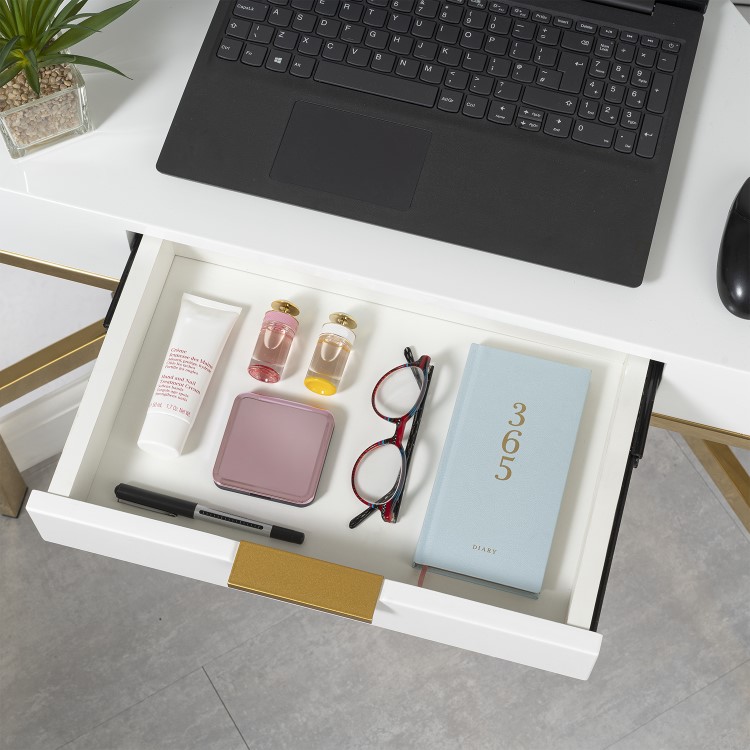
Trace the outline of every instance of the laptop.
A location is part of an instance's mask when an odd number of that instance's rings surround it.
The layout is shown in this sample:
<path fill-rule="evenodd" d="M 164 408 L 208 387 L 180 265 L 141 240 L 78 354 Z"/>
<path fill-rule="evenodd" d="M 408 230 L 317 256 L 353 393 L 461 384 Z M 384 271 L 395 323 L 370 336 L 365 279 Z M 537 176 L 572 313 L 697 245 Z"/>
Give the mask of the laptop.
<path fill-rule="evenodd" d="M 549 0 L 543 4 L 486 0 L 220 0 L 160 155 L 156 168 L 163 173 L 632 287 L 642 283 L 701 28 L 708 0 Z"/>

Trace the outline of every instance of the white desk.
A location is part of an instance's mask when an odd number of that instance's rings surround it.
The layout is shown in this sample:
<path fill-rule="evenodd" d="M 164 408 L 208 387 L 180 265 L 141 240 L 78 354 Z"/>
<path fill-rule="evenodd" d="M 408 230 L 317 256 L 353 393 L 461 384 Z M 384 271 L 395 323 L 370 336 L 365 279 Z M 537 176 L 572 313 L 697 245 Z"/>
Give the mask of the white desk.
<path fill-rule="evenodd" d="M 91 134 L 15 162 L 0 152 L 0 247 L 27 255 L 117 277 L 126 259 L 123 231 L 130 230 L 234 253 L 266 253 L 282 263 L 288 259 L 366 283 L 371 277 L 431 302 L 450 300 L 498 320 L 614 348 L 667 363 L 655 410 L 670 416 L 745 434 L 750 431 L 750 323 L 730 315 L 721 305 L 714 286 L 718 246 L 730 203 L 743 181 L 750 175 L 750 28 L 728 0 L 711 0 L 644 284 L 636 290 L 160 175 L 153 167 L 216 3 L 205 0 L 153 0 L 142 3 L 79 51 L 104 59 L 132 75 L 132 82 L 99 72 L 86 71 L 90 109 L 97 129 Z"/>

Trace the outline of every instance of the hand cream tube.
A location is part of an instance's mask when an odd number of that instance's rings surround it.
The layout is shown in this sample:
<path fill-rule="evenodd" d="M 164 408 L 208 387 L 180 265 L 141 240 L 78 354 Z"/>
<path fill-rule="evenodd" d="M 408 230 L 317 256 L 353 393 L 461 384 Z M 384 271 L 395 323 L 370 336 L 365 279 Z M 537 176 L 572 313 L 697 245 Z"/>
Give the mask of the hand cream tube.
<path fill-rule="evenodd" d="M 181 305 L 169 347 L 137 442 L 142 450 L 163 458 L 180 456 L 225 344 L 242 308 L 184 293 L 182 297 Z"/>

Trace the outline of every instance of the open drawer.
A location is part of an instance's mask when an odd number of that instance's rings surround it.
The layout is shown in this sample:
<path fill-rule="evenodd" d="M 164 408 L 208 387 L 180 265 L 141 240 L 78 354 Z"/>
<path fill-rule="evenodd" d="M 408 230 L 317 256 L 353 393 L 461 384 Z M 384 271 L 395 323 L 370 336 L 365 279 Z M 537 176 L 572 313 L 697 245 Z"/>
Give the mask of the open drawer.
<path fill-rule="evenodd" d="M 656 367 L 646 359 L 512 327 L 449 300 L 398 298 L 365 279 L 336 278 L 252 253 L 237 255 L 143 238 L 49 491 L 32 493 L 27 507 L 43 539 L 201 580 L 300 603 L 390 629 L 583 679 L 587 678 L 598 656 L 602 638 L 595 628 L 633 459 L 632 444 L 647 427 Z M 541 595 L 537 600 L 429 572 L 422 588 L 412 561 L 469 346 L 473 341 L 589 368 L 592 377 Z M 315 502 L 306 508 L 294 507 L 221 490 L 212 481 L 212 469 L 234 397 L 250 390 L 296 400 L 332 411 L 336 426 Z M 243 307 L 181 456 L 162 460 L 139 450 L 135 443 L 170 339 L 181 296 L 186 291 Z M 435 370 L 398 524 L 384 524 L 376 515 L 352 531 L 347 522 L 362 510 L 349 484 L 353 463 L 363 448 L 392 433 L 370 406 L 370 393 L 379 376 L 400 362 L 406 345 L 432 357 Z M 306 532 L 302 547 L 201 521 L 161 515 L 118 503 L 112 489 L 122 481 Z M 322 324 L 333 310 L 345 310 L 358 321 L 358 337 L 339 392 L 331 398 L 313 395 L 302 382 Z M 246 369 L 266 309 L 277 298 L 292 299 L 301 310 L 300 325 L 282 381 L 273 386 L 251 380 Z"/>

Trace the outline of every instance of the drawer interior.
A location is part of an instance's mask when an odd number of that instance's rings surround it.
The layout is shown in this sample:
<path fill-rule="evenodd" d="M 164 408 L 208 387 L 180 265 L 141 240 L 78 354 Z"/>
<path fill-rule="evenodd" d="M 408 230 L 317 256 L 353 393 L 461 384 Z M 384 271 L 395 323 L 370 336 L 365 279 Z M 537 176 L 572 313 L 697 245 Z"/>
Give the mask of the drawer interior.
<path fill-rule="evenodd" d="M 240 257 L 147 238 L 142 243 L 50 491 L 90 503 L 239 540 L 245 540 L 380 574 L 391 580 L 416 586 L 419 571 L 411 564 L 470 344 L 476 342 L 591 369 L 592 377 L 541 596 L 536 600 L 488 587 L 429 573 L 424 586 L 438 591 L 562 623 L 589 627 L 648 362 L 625 354 L 523 330 L 464 309 L 395 291 L 369 288 L 364 280 L 325 277 L 313 268 L 279 268 L 257 256 Z M 220 489 L 212 481 L 212 470 L 234 397 L 250 390 L 328 409 L 336 423 L 316 500 L 309 507 L 298 508 Z M 181 456 L 175 459 L 159 459 L 138 449 L 136 442 L 172 331 L 182 295 L 185 291 L 243 307 Z M 435 369 L 398 524 L 384 524 L 376 513 L 356 530 L 349 530 L 347 522 L 365 508 L 354 498 L 350 483 L 352 465 L 365 446 L 392 434 L 392 426 L 376 416 L 370 404 L 371 389 L 382 374 L 402 361 L 404 346 L 432 357 Z M 306 532 L 301 548 L 203 521 L 159 515 L 117 503 L 112 488 L 123 481 Z M 357 340 L 338 393 L 332 397 L 315 396 L 302 383 L 320 328 L 332 311 L 346 311 L 358 321 Z M 281 383 L 262 385 L 247 374 L 247 367 L 264 314 L 273 299 L 291 299 L 301 310 L 299 329 Z"/>

